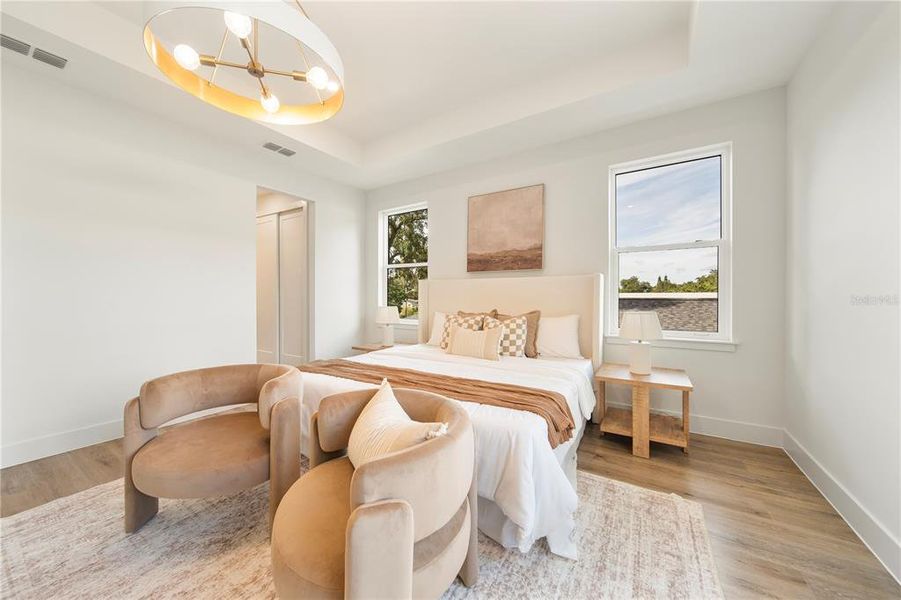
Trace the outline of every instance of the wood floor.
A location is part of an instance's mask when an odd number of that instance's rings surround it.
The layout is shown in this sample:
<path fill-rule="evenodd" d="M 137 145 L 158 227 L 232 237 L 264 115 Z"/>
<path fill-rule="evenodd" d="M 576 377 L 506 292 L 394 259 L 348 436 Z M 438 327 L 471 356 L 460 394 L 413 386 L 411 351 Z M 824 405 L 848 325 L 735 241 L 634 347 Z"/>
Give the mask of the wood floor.
<path fill-rule="evenodd" d="M 702 504 L 721 583 L 727 598 L 862 598 L 901 598 L 901 588 L 850 528 L 782 450 L 692 434 L 690 454 L 685 455 L 679 448 L 652 443 L 650 460 L 631 456 L 631 439 L 609 434 L 600 437 L 596 425 L 586 432 L 579 450 L 579 468 L 600 475 L 660 491 L 673 492 Z"/>
<path fill-rule="evenodd" d="M 584 470 L 651 489 L 675 493 L 702 503 L 721 582 L 727 598 L 868 598 L 901 598 L 901 588 L 782 450 L 694 435 L 689 455 L 674 447 L 652 444 L 650 460 L 631 456 L 630 439 L 608 434 L 601 438 L 595 425 L 585 433 L 579 452 L 579 467 Z M 122 476 L 121 442 L 117 440 L 0 470 L 0 515 L 7 516 Z"/>

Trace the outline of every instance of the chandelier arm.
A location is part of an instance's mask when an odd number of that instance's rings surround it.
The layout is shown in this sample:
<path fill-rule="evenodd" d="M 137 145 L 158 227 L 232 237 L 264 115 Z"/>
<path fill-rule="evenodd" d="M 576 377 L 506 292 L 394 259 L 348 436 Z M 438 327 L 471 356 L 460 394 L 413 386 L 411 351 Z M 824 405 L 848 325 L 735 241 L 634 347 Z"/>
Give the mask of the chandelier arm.
<path fill-rule="evenodd" d="M 259 20 L 255 18 L 253 21 L 253 62 L 259 64 Z"/>
<path fill-rule="evenodd" d="M 302 13 L 304 17 L 311 21 L 312 21 L 307 14 L 300 3 L 299 0 L 295 0 L 295 3 L 300 12 Z"/>
<path fill-rule="evenodd" d="M 248 65 L 219 59 L 210 55 L 201 55 L 201 64 L 205 66 L 212 66 L 215 68 L 222 67 L 226 67 L 238 69 L 244 71 L 248 71 Z M 275 75 L 287 77 L 299 81 L 305 81 L 306 73 L 299 71 L 288 71 L 260 66 L 260 70 L 267 75 Z"/>
<path fill-rule="evenodd" d="M 210 55 L 201 55 L 200 59 L 202 65 L 207 66 L 220 67 L 227 67 L 234 68 L 246 71 L 248 66 L 247 64 L 236 63 L 231 61 L 220 60 Z"/>
<path fill-rule="evenodd" d="M 217 73 L 224 49 L 228 36 L 229 31 L 226 26 L 219 50 L 215 58 L 216 63 L 215 64 L 212 72 L 208 81 L 208 85 L 212 85 L 214 80 Z"/>
<path fill-rule="evenodd" d="M 300 81 L 305 81 L 305 73 L 298 71 L 288 71 L 276 69 L 272 69 L 267 67 L 263 70 L 268 76 L 269 74 L 287 77 Z"/>
<path fill-rule="evenodd" d="M 309 72 L 310 66 L 305 53 L 302 42 L 299 40 L 295 40 L 297 44 L 301 54 L 303 60 L 305 65 L 306 71 Z M 314 87 L 314 90 L 317 96 L 320 106 L 324 104 L 322 97 L 318 89 Z M 299 2 L 297 2 L 299 8 L 303 13 L 303 10 L 300 6 Z M 306 14 L 304 11 L 304 17 Z"/>
<path fill-rule="evenodd" d="M 246 51 L 251 62 L 255 66 L 259 66 L 255 59 L 253 51 L 251 47 L 250 42 L 248 42 L 246 38 L 240 40 L 242 45 L 242 46 Z"/>

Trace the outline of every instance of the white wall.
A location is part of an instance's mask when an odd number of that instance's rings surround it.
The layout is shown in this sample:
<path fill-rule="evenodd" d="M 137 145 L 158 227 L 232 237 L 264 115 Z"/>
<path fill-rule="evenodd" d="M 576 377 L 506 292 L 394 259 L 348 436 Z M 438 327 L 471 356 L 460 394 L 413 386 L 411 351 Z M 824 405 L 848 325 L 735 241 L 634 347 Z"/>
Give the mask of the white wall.
<path fill-rule="evenodd" d="M 363 193 L 310 175 L 260 148 L 259 156 L 229 147 L 166 120 L 58 81 L 34 68 L 25 69 L 4 58 L 2 96 L 2 402 L 0 406 L 3 466 L 120 436 L 122 407 L 147 378 L 183 369 L 255 360 L 255 209 L 257 184 L 311 199 L 315 245 L 315 351 L 318 356 L 344 355 L 360 336 L 362 284 Z"/>
<path fill-rule="evenodd" d="M 788 88 L 789 192 L 787 295 L 786 449 L 888 567 L 901 579 L 901 506 L 899 448 L 899 193 L 899 20 L 898 4 L 843 4 L 807 54 Z"/>
<path fill-rule="evenodd" d="M 607 272 L 608 167 L 613 164 L 728 141 L 733 142 L 734 266 L 734 336 L 739 344 L 734 352 L 656 348 L 654 355 L 655 365 L 687 368 L 696 387 L 692 403 L 693 430 L 774 445 L 781 445 L 783 416 L 784 316 L 785 91 L 779 88 L 656 118 L 500 160 L 370 191 L 367 202 L 367 333 L 370 340 L 380 339 L 373 322 L 374 307 L 378 304 L 378 210 L 420 201 L 428 202 L 430 226 L 429 276 L 435 278 L 466 277 L 467 199 L 471 195 L 544 182 L 546 192 L 545 275 Z M 655 407 L 681 411 L 680 396 L 663 392 L 652 398 Z M 605 359 L 627 362 L 623 346 L 606 344 Z M 624 390 L 610 390 L 614 401 L 625 401 Z"/>

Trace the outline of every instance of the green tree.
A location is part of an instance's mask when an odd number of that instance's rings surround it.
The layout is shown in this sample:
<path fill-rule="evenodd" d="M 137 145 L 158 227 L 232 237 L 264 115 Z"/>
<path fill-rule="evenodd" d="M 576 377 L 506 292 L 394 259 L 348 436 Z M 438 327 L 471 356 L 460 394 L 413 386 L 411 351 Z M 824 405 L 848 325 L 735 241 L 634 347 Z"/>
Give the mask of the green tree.
<path fill-rule="evenodd" d="M 427 267 L 411 268 L 389 268 L 387 276 L 387 305 L 398 307 L 401 318 L 415 318 L 418 312 L 418 280 L 427 278 Z"/>
<path fill-rule="evenodd" d="M 634 276 L 620 280 L 620 293 L 695 293 L 718 292 L 718 269 L 712 269 L 707 274 L 699 276 L 694 280 L 682 283 L 674 283 L 670 281 L 667 274 L 658 277 L 656 283 L 652 285 L 648 282 L 641 280 Z"/>
<path fill-rule="evenodd" d="M 388 254 L 388 264 L 414 263 L 427 262 L 428 252 L 428 231 L 427 208 L 388 216 L 387 242 Z"/>
<path fill-rule="evenodd" d="M 669 280 L 668 275 L 664 274 L 662 278 L 659 275 L 656 283 L 653 287 L 651 291 L 656 293 L 660 293 L 673 292 L 677 291 L 678 284 L 674 284 Z"/>
<path fill-rule="evenodd" d="M 401 318 L 415 318 L 418 312 L 418 281 L 427 277 L 427 267 L 391 267 L 391 265 L 418 263 L 426 263 L 428 258 L 428 221 L 426 208 L 388 216 L 387 222 L 387 263 L 389 267 L 387 273 L 387 305 L 398 307 Z"/>
<path fill-rule="evenodd" d="M 646 293 L 651 291 L 651 285 L 647 282 L 639 280 L 637 276 L 633 276 L 620 281 L 620 293 Z"/>

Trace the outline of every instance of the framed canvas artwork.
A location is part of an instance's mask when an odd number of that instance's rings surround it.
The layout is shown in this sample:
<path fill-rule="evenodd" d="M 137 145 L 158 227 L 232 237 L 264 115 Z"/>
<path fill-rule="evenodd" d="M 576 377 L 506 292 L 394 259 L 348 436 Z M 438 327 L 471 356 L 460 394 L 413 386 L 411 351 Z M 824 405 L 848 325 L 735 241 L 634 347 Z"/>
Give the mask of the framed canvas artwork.
<path fill-rule="evenodd" d="M 544 214 L 543 210 L 544 184 L 531 186 L 470 197 L 468 203 L 468 233 L 467 272 L 522 270 L 534 270 L 543 268 Z"/>

